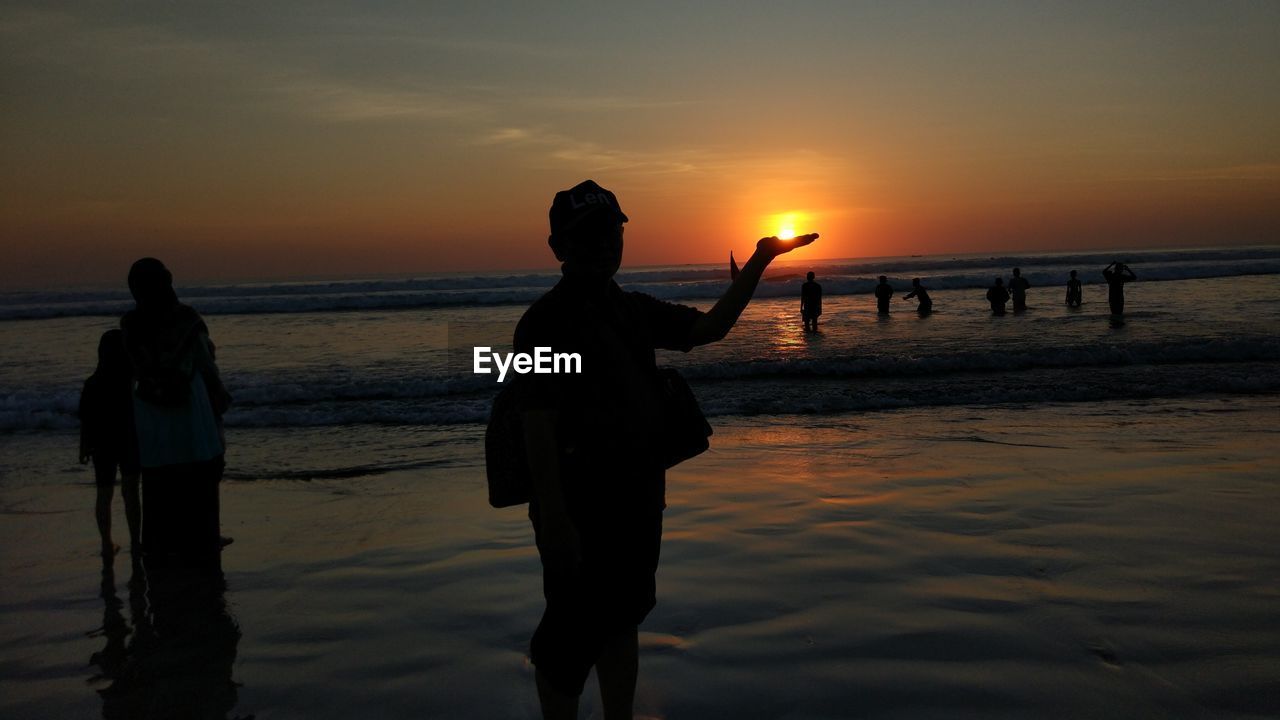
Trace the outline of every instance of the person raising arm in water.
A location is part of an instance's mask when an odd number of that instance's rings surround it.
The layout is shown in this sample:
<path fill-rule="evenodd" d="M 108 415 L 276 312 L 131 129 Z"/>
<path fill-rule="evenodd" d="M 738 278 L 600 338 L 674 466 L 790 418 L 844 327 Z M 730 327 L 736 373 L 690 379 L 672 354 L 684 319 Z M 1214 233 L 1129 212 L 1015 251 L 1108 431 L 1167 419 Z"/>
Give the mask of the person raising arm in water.
<path fill-rule="evenodd" d="M 1123 315 L 1125 303 L 1124 284 L 1136 280 L 1136 276 L 1124 262 L 1113 262 L 1102 271 L 1108 286 L 1108 297 L 1111 313 L 1115 315 Z"/>

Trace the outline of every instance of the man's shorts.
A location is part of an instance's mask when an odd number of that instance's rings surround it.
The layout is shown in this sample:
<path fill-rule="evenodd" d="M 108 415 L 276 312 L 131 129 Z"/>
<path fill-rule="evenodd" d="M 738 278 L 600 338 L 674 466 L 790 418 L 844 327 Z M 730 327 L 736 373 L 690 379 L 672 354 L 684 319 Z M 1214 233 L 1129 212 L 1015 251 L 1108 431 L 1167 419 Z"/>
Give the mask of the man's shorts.
<path fill-rule="evenodd" d="M 545 560 L 536 508 L 531 506 L 530 513 L 543 562 L 544 594 L 548 606 L 531 642 L 530 659 L 554 688 L 567 695 L 578 696 L 603 647 L 620 634 L 634 631 L 656 604 L 655 575 L 659 559 L 662 528 L 661 506 L 649 505 L 643 508 L 630 508 L 625 512 L 592 513 L 580 508 L 570 508 L 570 514 L 579 533 L 582 561 L 576 570 L 549 569 Z"/>

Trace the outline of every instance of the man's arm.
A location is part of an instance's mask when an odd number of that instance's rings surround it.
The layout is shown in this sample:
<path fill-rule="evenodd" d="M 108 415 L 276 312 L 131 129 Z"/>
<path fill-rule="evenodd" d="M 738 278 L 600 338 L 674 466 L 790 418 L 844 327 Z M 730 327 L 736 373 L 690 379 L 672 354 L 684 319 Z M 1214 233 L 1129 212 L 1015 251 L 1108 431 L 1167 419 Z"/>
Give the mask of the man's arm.
<path fill-rule="evenodd" d="M 742 268 L 730 287 L 711 309 L 696 321 L 690 332 L 689 345 L 694 346 L 707 344 L 725 337 L 749 302 L 768 264 L 779 255 L 809 244 L 818 238 L 818 234 L 814 233 L 783 241 L 776 237 L 763 238 L 758 242 L 756 251 Z"/>
<path fill-rule="evenodd" d="M 569 517 L 564 499 L 560 473 L 558 446 L 556 434 L 556 412 L 552 410 L 531 410 L 524 413 L 522 419 L 524 444 L 533 487 L 539 510 L 539 529 L 546 561 L 560 569 L 575 568 L 582 559 L 578 534 Z"/>

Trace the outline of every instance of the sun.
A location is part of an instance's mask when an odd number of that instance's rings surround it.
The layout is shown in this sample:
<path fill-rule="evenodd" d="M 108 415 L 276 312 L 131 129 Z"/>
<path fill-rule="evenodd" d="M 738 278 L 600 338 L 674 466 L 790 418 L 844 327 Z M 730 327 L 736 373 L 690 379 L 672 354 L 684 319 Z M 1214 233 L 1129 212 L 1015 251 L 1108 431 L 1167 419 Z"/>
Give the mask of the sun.
<path fill-rule="evenodd" d="M 773 225 L 776 227 L 776 236 L 782 239 L 790 239 L 796 236 L 798 226 L 799 228 L 804 220 L 804 216 L 800 213 L 796 212 L 786 212 L 775 216 Z"/>

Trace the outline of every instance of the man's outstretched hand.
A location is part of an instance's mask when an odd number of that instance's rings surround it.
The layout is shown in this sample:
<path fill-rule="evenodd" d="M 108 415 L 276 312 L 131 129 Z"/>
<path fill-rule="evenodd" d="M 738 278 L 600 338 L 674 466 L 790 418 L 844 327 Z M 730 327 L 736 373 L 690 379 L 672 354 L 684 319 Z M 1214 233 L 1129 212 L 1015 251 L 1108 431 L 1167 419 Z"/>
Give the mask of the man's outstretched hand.
<path fill-rule="evenodd" d="M 775 236 L 766 237 L 758 240 L 757 249 L 765 253 L 771 258 L 787 253 L 794 249 L 808 245 L 820 237 L 818 233 L 810 233 L 787 239 L 781 239 Z"/>

